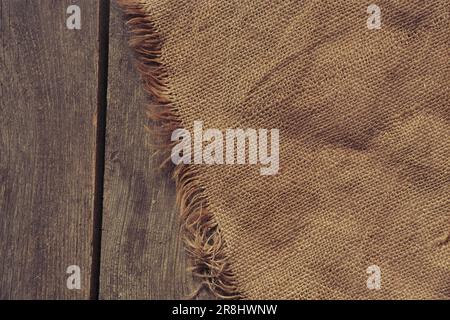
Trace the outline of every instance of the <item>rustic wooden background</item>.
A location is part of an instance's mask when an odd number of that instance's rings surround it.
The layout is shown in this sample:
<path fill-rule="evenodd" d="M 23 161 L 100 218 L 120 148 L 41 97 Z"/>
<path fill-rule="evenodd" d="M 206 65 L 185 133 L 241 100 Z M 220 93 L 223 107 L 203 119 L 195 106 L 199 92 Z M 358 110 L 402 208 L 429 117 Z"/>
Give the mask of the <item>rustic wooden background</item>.
<path fill-rule="evenodd" d="M 146 98 L 133 65 L 133 55 L 128 48 L 126 29 L 120 10 L 114 1 L 104 0 L 0 0 L 0 282 L 0 299 L 172 299 L 184 297 L 196 287 L 186 266 L 184 250 L 178 235 L 177 211 L 174 206 L 175 190 L 168 173 L 160 171 L 149 144 L 150 138 L 144 129 L 144 106 Z M 81 8 L 82 30 L 66 29 L 67 6 L 77 4 Z M 69 290 L 66 285 L 68 265 L 77 265 L 81 267 L 82 283 L 80 290 Z"/>

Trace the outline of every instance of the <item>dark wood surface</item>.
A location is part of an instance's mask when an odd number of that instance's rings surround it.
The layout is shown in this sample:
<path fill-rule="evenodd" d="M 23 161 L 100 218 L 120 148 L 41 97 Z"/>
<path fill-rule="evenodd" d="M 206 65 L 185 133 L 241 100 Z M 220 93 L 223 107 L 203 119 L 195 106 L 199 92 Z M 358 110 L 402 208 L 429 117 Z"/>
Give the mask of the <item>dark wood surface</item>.
<path fill-rule="evenodd" d="M 127 44 L 126 28 L 118 7 L 113 3 L 111 7 L 109 49 L 108 96 L 108 107 L 107 112 L 104 199 L 100 283 L 100 299 L 167 299 L 182 298 L 192 291 L 192 276 L 187 272 L 184 250 L 179 238 L 177 212 L 175 205 L 175 189 L 168 172 L 159 170 L 159 162 L 150 145 L 151 138 L 144 128 L 146 122 L 144 110 L 146 96 L 137 73 L 133 66 L 133 55 Z"/>
<path fill-rule="evenodd" d="M 146 123 L 144 112 L 146 97 L 132 62 L 134 57 L 127 45 L 126 27 L 115 1 L 111 2 L 108 36 L 108 0 L 0 0 L 0 280 L 0 299 L 165 299 L 182 298 L 193 291 L 194 284 L 191 274 L 187 271 L 184 250 L 179 237 L 177 211 L 175 207 L 175 189 L 167 171 L 161 171 L 150 147 L 151 139 L 143 127 Z M 66 9 L 71 3 L 81 7 L 82 30 L 66 29 Z M 69 290 L 66 286 L 68 265 L 78 265 L 81 269 L 81 290 Z M 102 138 L 106 134 L 106 148 Z"/>
<path fill-rule="evenodd" d="M 92 259 L 96 133 L 98 41 L 98 3 L 91 0 L 62 0 L 54 1 L 0 0 L 0 237 L 0 299 L 67 299 L 71 298 L 86 299 L 91 295 L 91 275 Z M 72 4 L 78 4 L 82 9 L 82 30 L 68 30 L 66 26 L 66 8 Z M 68 265 L 78 265 L 81 269 L 81 290 L 69 290 L 66 285 Z"/>

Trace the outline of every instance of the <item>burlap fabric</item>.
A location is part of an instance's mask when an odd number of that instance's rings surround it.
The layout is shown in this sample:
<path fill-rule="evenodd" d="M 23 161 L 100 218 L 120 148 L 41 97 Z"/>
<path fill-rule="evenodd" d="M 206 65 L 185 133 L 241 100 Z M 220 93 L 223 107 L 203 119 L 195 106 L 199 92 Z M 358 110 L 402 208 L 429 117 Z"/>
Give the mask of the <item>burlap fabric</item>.
<path fill-rule="evenodd" d="M 368 1 L 351 0 L 329 1 L 121 0 L 134 34 L 131 43 L 138 53 L 139 69 L 154 100 L 149 115 L 161 124 L 161 132 L 178 126 L 192 130 L 193 121 L 202 121 L 207 128 L 278 128 L 280 132 L 280 170 L 276 176 L 262 176 L 257 165 L 185 165 L 175 170 L 186 245 L 193 258 L 195 270 L 218 295 L 256 299 L 375 299 L 450 298 L 450 3 L 446 0 L 376 0 L 382 12 L 381 30 L 369 30 L 366 26 Z M 372 265 L 380 266 L 382 280 L 380 290 L 368 290 L 366 269 Z"/>

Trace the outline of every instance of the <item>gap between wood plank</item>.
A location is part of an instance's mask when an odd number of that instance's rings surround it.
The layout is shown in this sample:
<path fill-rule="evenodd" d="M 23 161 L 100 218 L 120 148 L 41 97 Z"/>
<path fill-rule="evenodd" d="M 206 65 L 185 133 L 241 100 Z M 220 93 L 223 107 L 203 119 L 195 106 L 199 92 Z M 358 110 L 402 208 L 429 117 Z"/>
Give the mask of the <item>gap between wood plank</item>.
<path fill-rule="evenodd" d="M 90 290 L 90 300 L 98 300 L 99 296 L 101 252 L 102 220 L 103 208 L 104 177 L 105 157 L 106 127 L 107 98 L 108 80 L 108 65 L 109 43 L 110 0 L 100 0 L 99 7 L 99 50 L 98 73 L 97 110 L 96 154 L 95 165 L 95 178 L 94 201 L 93 224 L 93 243 Z"/>

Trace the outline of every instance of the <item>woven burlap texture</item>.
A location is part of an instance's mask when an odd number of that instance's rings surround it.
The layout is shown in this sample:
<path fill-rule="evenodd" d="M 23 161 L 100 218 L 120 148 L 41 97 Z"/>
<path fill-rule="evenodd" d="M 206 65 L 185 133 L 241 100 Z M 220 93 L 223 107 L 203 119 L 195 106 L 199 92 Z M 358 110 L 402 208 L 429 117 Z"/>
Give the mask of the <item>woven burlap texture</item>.
<path fill-rule="evenodd" d="M 192 165 L 177 169 L 182 210 L 207 210 L 214 220 L 198 221 L 202 215 L 195 215 L 196 224 L 212 223 L 220 238 L 211 237 L 194 256 L 194 264 L 211 267 L 204 272 L 221 294 L 253 299 L 412 299 L 417 298 L 450 299 L 450 2 L 446 0 L 379 0 L 375 2 L 381 9 L 381 30 L 368 30 L 367 23 L 369 2 L 348 0 L 328 1 L 122 0 L 122 4 L 130 10 L 142 10 L 143 14 L 132 22 L 145 39 L 145 33 L 157 34 L 162 46 L 155 53 L 165 71 L 157 74 L 153 89 L 163 96 L 182 127 L 192 131 L 194 121 L 203 121 L 205 128 L 275 128 L 280 130 L 280 169 L 277 175 L 262 176 L 257 165 Z M 373 264 L 381 268 L 381 290 L 368 290 L 366 269 Z M 190 251 L 195 251 L 195 232 L 209 234 L 200 228 L 192 230 Z M 216 246 L 220 240 L 220 256 L 213 254 L 207 257 L 209 248 Z M 227 280 L 219 278 L 226 271 Z M 152 28 L 144 26 L 151 21 Z M 183 218 L 189 220 L 189 212 Z"/>

